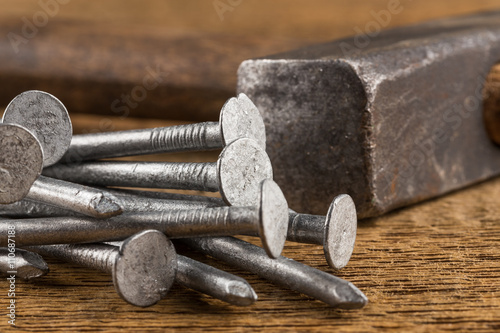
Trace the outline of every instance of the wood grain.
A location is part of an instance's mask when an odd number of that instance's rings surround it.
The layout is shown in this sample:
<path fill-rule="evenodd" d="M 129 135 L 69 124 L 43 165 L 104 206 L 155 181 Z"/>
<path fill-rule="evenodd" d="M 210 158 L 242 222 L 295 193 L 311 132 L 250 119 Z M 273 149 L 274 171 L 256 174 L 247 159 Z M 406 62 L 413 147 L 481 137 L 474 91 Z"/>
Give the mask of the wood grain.
<path fill-rule="evenodd" d="M 91 3 L 87 1 L 73 0 L 49 13 L 37 2 L 22 0 L 14 2 L 2 0 L 0 19 L 0 64 L 0 81 L 5 83 L 0 90 L 0 105 L 5 105 L 20 92 L 32 89 L 45 90 L 59 97 L 72 112 L 193 120 L 215 120 L 224 102 L 235 94 L 237 66 L 244 60 L 284 51 L 309 44 L 330 40 L 364 31 L 367 23 L 376 23 L 374 14 L 387 11 L 389 0 L 365 2 L 359 0 L 346 2 L 332 1 L 279 0 L 264 4 L 256 0 L 232 1 L 236 4 L 220 15 L 213 5 L 227 0 L 189 2 L 177 1 L 130 1 L 125 5 L 118 1 Z M 386 28 L 443 16 L 461 14 L 500 6 L 498 1 L 469 2 L 465 0 L 454 1 L 430 2 L 424 5 L 408 0 L 400 0 L 402 11 L 389 17 Z M 157 72 L 156 81 L 152 81 L 151 72 Z M 125 102 L 122 96 L 129 96 L 130 102 Z M 144 84 L 145 78 L 150 84 Z"/>
<path fill-rule="evenodd" d="M 278 288 L 251 274 L 225 266 L 219 262 L 193 254 L 197 258 L 246 278 L 254 286 L 260 301 L 248 308 L 234 307 L 175 285 L 168 297 L 155 306 L 143 309 L 125 304 L 115 292 L 110 277 L 101 273 L 49 259 L 51 274 L 33 282 L 16 281 L 17 329 L 25 332 L 70 331 L 252 331 L 330 331 L 347 332 L 406 331 L 425 332 L 450 331 L 500 331 L 500 257 L 497 250 L 500 237 L 500 178 L 479 185 L 372 220 L 360 221 L 355 251 L 349 265 L 338 273 L 328 269 L 320 246 L 288 243 L 283 254 L 351 281 L 364 291 L 370 300 L 369 306 L 360 310 L 337 310 L 297 293 Z M 121 26 L 129 33 L 137 28 L 138 35 L 148 29 L 166 31 L 173 35 L 225 35 L 230 40 L 242 36 L 278 41 L 276 45 L 317 42 L 352 34 L 355 27 L 362 27 L 371 19 L 370 12 L 385 9 L 388 1 L 287 1 L 279 0 L 268 3 L 246 0 L 220 22 L 211 2 L 157 1 L 93 2 L 72 0 L 39 35 L 48 34 L 52 23 L 67 21 L 69 26 L 85 25 L 94 32 L 102 28 L 117 32 Z M 408 3 L 404 12 L 392 19 L 391 26 L 417 22 L 425 19 L 463 13 L 500 6 L 498 1 L 473 2 L 458 0 L 452 1 Z M 157 126 L 172 123 L 157 120 L 119 119 L 109 116 L 77 116 L 70 108 L 77 133 L 83 132 Z M 22 16 L 28 17 L 39 10 L 38 1 L 1 1 L 0 23 L 10 22 L 12 29 L 20 29 Z M 231 42 L 226 45 L 227 57 L 218 58 L 218 65 L 212 68 L 211 77 L 217 77 L 217 71 L 225 67 L 224 84 L 227 93 L 234 90 L 236 65 L 240 59 L 232 58 Z M 0 283 L 1 332 L 10 331 L 6 315 L 8 283 L 3 278 Z M 202 154 L 168 155 L 154 158 L 174 160 L 213 160 L 217 152 Z M 265 52 L 279 51 L 273 47 L 238 52 L 239 57 L 253 57 Z M 67 64 L 85 73 L 90 59 L 78 58 Z M 2 89 L 8 90 L 11 78 L 23 76 L 17 72 L 2 72 Z M 58 61 L 52 61 L 46 69 L 46 80 L 60 80 L 51 71 L 58 72 Z M 196 71 L 180 72 L 171 77 L 172 82 L 183 77 L 193 82 Z M 63 80 L 67 90 L 75 89 L 80 81 Z M 39 78 L 28 75 L 23 77 L 28 87 Z M 81 92 L 76 101 L 94 98 Z M 124 81 L 128 73 L 125 69 L 119 79 Z M 108 95 L 109 102 L 118 96 Z"/>
<path fill-rule="evenodd" d="M 399 331 L 491 331 L 500 329 L 500 264 L 498 250 L 500 235 L 500 209 L 497 201 L 500 196 L 500 178 L 460 192 L 376 219 L 360 222 L 355 252 L 348 266 L 335 274 L 356 284 L 370 299 L 369 306 L 360 310 L 336 310 L 300 294 L 278 288 L 253 275 L 229 268 L 213 260 L 206 261 L 248 279 L 259 295 L 259 302 L 248 308 L 234 307 L 175 285 L 166 299 L 153 307 L 142 309 L 125 304 L 114 291 L 110 277 L 97 272 L 50 260 L 51 274 L 31 283 L 18 281 L 16 294 L 18 327 L 25 331 L 126 329 L 140 331 L 153 331 L 161 328 L 191 331 L 276 330 L 293 329 L 301 331 L 312 330 L 333 330 L 341 332 L 377 331 L 381 329 Z M 293 243 L 288 243 L 283 254 L 319 269 L 334 273 L 327 266 L 320 247 Z M 5 317 L 0 323 L 0 330 L 7 327 Z M 7 289 L 7 282 L 1 281 L 0 288 Z"/>

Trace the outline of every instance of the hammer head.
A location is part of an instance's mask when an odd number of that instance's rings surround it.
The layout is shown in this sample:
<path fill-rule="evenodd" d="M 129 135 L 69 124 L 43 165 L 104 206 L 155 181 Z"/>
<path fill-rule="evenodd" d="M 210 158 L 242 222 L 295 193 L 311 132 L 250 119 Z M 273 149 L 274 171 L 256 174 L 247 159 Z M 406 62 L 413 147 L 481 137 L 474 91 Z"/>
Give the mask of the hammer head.
<path fill-rule="evenodd" d="M 375 216 L 393 209 L 439 195 L 500 174 L 500 149 L 490 141 L 484 126 L 482 90 L 489 71 L 500 59 L 500 11 L 439 20 L 381 32 L 376 36 L 362 35 L 259 59 L 245 61 L 240 65 L 238 91 L 246 93 L 261 111 L 266 125 L 267 149 L 273 165 L 275 180 L 282 188 L 292 208 L 300 211 L 319 214 L 327 210 L 329 198 L 340 193 L 349 193 L 355 201 L 359 218 Z"/>

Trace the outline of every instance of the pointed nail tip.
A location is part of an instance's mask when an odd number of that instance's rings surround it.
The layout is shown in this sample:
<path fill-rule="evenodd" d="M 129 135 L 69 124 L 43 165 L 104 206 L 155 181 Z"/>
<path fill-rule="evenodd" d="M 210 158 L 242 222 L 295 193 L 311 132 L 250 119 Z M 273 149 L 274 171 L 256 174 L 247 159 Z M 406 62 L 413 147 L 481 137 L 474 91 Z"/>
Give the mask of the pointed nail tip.
<path fill-rule="evenodd" d="M 47 264 L 39 254 L 31 252 L 24 252 L 19 251 L 19 254 L 21 254 L 24 262 L 21 266 L 16 269 L 18 273 L 17 274 L 21 279 L 28 280 L 46 275 L 49 271 L 49 268 Z"/>
<path fill-rule="evenodd" d="M 29 280 L 41 277 L 47 274 L 49 271 L 48 267 L 24 266 L 26 267 L 19 268 L 17 269 L 18 273 L 17 276 L 24 280 Z"/>
<path fill-rule="evenodd" d="M 248 306 L 253 304 L 257 301 L 258 297 L 256 293 L 252 287 L 245 281 L 236 281 L 231 284 L 229 290 L 229 294 L 227 297 L 226 301 L 234 305 L 241 306 Z"/>
<path fill-rule="evenodd" d="M 111 198 L 104 195 L 103 195 L 93 207 L 93 209 L 96 213 L 96 217 L 103 218 L 105 218 L 115 216 L 121 214 L 123 211 L 122 207 L 118 204 Z"/>
<path fill-rule="evenodd" d="M 343 301 L 336 305 L 338 308 L 347 309 L 359 309 L 365 307 L 369 302 L 369 301 L 365 294 L 360 291 L 359 289 L 354 286 L 353 287 L 353 293 Z"/>

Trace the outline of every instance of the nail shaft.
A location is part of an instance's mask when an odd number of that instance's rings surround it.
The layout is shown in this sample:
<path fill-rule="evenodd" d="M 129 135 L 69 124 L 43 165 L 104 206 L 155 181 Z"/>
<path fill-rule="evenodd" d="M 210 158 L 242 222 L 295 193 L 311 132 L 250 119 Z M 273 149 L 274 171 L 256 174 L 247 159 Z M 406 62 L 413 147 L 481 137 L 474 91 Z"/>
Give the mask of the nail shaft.
<path fill-rule="evenodd" d="M 182 241 L 192 247 L 238 268 L 250 271 L 278 285 L 297 291 L 315 298 L 333 306 L 347 309 L 360 308 L 366 305 L 368 301 L 365 295 L 351 283 L 342 279 L 292 260 L 281 256 L 276 259 L 269 259 L 263 250 L 249 243 L 230 237 L 189 238 Z"/>
<path fill-rule="evenodd" d="M 150 154 L 196 150 L 208 150 L 222 148 L 223 144 L 220 137 L 220 130 L 217 122 L 207 122 L 204 123 L 147 129 L 98 133 L 75 135 L 72 138 L 70 147 L 62 159 L 63 163 L 73 163 L 77 164 L 82 161 L 106 158 L 129 156 Z"/>
<path fill-rule="evenodd" d="M 58 164 L 44 170 L 44 175 L 68 181 L 90 185 L 156 188 L 183 189 L 206 191 L 214 192 L 219 191 L 219 185 L 217 179 L 217 163 L 146 162 L 131 162 L 119 161 L 115 162 L 107 161 L 105 162 L 87 162 L 80 164 L 68 165 Z"/>
<path fill-rule="evenodd" d="M 107 196 L 97 189 L 73 183 L 70 183 L 56 179 L 40 176 L 33 184 L 28 193 L 26 199 L 40 202 L 59 207 L 89 216 L 97 218 L 105 218 L 117 215 L 121 213 L 122 209 L 111 197 Z"/>
<path fill-rule="evenodd" d="M 55 178 L 88 184 L 104 186 L 145 187 L 212 191 L 219 191 L 225 202 L 231 205 L 244 206 L 254 205 L 258 201 L 260 184 L 264 179 L 272 179 L 272 167 L 268 155 L 256 142 L 250 139 L 239 139 L 226 146 L 219 156 L 217 163 L 178 163 L 156 162 L 126 162 L 122 161 L 90 162 L 68 165 L 58 164 L 44 170 L 42 174 Z"/>
<path fill-rule="evenodd" d="M 58 217 L 6 220 L 0 225 L 0 246 L 7 246 L 7 232 L 8 224 L 16 228 L 16 241 L 18 246 L 60 244 L 84 243 L 122 240 L 144 229 L 152 229 L 160 231 L 172 238 L 177 238 L 194 236 L 223 235 L 253 233 L 255 229 L 254 222 L 244 217 L 238 218 L 238 212 L 230 213 L 239 220 L 226 223 L 224 215 L 210 214 L 214 219 L 209 221 L 193 219 L 193 211 L 174 211 L 167 213 L 170 220 L 166 220 L 161 213 L 130 213 L 103 220 L 81 217 Z M 242 209 L 237 206 L 237 210 Z"/>
<path fill-rule="evenodd" d="M 159 193 L 158 198 L 153 194 L 148 197 L 146 193 L 154 193 L 145 191 L 121 191 L 113 189 L 100 190 L 108 197 L 112 198 L 115 203 L 122 207 L 123 213 L 144 212 L 159 212 L 173 210 L 201 209 L 211 207 L 217 207 L 225 204 L 220 201 L 208 200 L 201 202 L 185 200 L 161 199 L 163 193 Z M 84 215 L 62 208 L 53 206 L 38 202 L 24 199 L 12 204 L 0 205 L 0 216 L 15 218 L 61 217 L 81 217 Z M 187 198 L 185 194 L 178 198 Z M 166 194 L 165 198 L 172 197 Z M 140 192 L 137 194 L 133 193 Z"/>
<path fill-rule="evenodd" d="M 43 164 L 43 154 L 39 141 L 27 130 L 19 125 L 1 124 L 0 139 L 0 164 L 2 172 L 0 172 L 0 203 L 9 204 L 26 198 L 69 209 L 94 217 L 107 217 L 121 213 L 121 208 L 97 190 L 79 185 L 40 176 Z"/>

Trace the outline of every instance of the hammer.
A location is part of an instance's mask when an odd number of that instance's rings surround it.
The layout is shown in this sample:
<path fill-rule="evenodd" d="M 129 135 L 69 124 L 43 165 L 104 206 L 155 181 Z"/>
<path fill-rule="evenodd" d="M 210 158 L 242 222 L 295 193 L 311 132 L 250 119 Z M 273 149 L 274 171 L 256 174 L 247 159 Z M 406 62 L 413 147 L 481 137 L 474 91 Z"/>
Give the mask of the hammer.
<path fill-rule="evenodd" d="M 246 93 L 255 103 L 263 115 L 266 125 L 268 151 L 273 165 L 275 180 L 282 188 L 292 208 L 309 213 L 326 212 L 331 197 L 339 193 L 349 193 L 355 201 L 360 218 L 373 217 L 397 208 L 437 196 L 500 174 L 500 149 L 492 140 L 499 142 L 500 112 L 500 65 L 494 66 L 500 59 L 500 10 L 432 21 L 421 24 L 361 35 L 258 59 L 243 61 L 238 70 L 238 92 Z"/>

